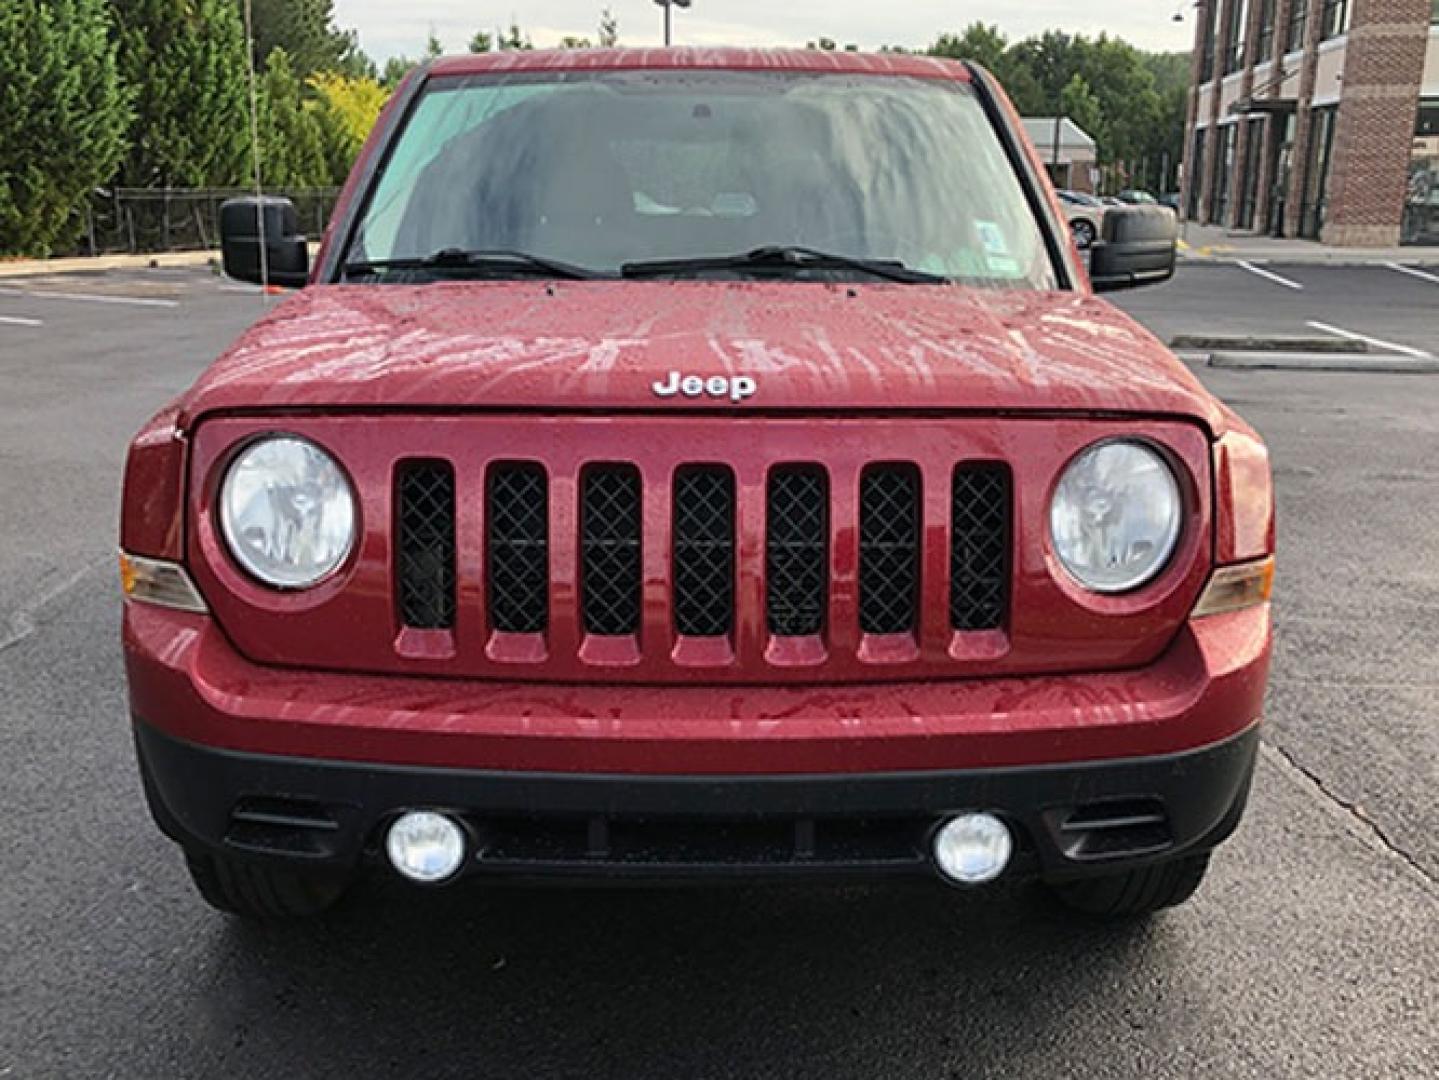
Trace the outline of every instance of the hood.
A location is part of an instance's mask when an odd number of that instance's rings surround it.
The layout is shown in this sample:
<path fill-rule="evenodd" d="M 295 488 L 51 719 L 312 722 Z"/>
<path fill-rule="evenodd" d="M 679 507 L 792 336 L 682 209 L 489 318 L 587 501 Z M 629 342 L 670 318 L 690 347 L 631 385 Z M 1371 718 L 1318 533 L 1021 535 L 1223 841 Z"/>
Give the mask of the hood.
<path fill-rule="evenodd" d="M 952 286 L 681 282 L 529 282 L 313 286 L 282 302 L 207 370 L 180 403 L 186 427 L 207 413 L 291 409 L 503 409 L 827 411 L 863 410 L 1072 411 L 1188 416 L 1217 428 L 1222 410 L 1188 370 L 1147 331 L 1103 300 L 1082 294 L 968 289 Z M 737 405 L 733 396 L 657 395 L 673 374 L 753 380 L 753 394 Z"/>

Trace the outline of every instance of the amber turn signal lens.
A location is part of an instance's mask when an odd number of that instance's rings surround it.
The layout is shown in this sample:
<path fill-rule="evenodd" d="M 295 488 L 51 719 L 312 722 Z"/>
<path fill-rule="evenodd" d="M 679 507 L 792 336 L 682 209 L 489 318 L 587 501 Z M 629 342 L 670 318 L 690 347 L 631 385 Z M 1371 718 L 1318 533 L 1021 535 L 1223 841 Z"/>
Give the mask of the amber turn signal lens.
<path fill-rule="evenodd" d="M 205 613 L 209 610 L 198 590 L 183 567 L 174 563 L 150 559 L 121 552 L 119 558 L 121 584 L 126 599 L 196 613 Z"/>
<path fill-rule="evenodd" d="M 1216 570 L 1193 612 L 1193 618 L 1241 610 L 1268 602 L 1272 594 L 1276 561 L 1271 557 L 1255 562 L 1220 568 Z"/>

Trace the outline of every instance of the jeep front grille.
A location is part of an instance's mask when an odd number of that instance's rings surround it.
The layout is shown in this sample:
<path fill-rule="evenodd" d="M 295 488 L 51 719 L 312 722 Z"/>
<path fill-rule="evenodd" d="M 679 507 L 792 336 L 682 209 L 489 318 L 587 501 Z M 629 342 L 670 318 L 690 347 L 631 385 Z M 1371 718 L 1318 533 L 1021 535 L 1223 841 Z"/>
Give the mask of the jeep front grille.
<path fill-rule="evenodd" d="M 937 616 L 956 635 L 1003 630 L 1009 616 L 1014 481 L 1006 464 L 961 462 L 948 474 L 949 492 L 933 491 L 934 474 L 904 462 L 868 465 L 849 475 L 849 493 L 836 489 L 833 473 L 819 463 L 775 464 L 744 485 L 729 465 L 685 464 L 657 479 L 628 462 L 582 463 L 571 472 L 536 462 L 492 462 L 482 467 L 483 516 L 464 518 L 465 491 L 451 462 L 411 458 L 395 469 L 395 594 L 401 625 L 418 630 L 451 630 L 462 620 L 466 597 L 483 599 L 483 621 L 490 634 L 528 635 L 532 645 L 502 649 L 490 657 L 505 664 L 546 660 L 555 641 L 582 651 L 586 638 L 607 640 L 602 662 L 623 667 L 651 660 L 703 667 L 733 656 L 740 634 L 765 633 L 773 642 L 796 642 L 777 662 L 802 665 L 826 662 L 843 640 L 851 651 L 866 638 L 892 643 L 867 654 L 881 663 L 913 658 L 925 620 Z M 947 556 L 940 605 L 927 604 L 921 583 L 929 530 L 942 527 Z M 647 587 L 665 600 L 669 633 L 659 640 L 646 613 Z M 688 638 L 729 643 L 718 652 L 702 648 L 697 661 L 679 660 Z M 463 581 L 466 551 L 481 552 L 482 580 Z M 482 521 L 482 549 L 462 533 L 462 520 Z M 927 517 L 943 499 L 948 508 L 942 523 Z M 831 624 L 837 616 L 854 628 L 849 638 Z"/>

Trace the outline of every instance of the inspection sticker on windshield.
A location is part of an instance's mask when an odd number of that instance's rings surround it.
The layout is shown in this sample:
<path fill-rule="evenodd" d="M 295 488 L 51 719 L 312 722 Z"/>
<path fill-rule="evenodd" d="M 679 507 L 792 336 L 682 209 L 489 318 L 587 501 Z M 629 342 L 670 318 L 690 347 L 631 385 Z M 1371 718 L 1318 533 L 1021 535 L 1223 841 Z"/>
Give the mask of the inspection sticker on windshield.
<path fill-rule="evenodd" d="M 976 230 L 987 254 L 993 257 L 1003 257 L 1009 254 L 1007 240 L 1003 231 L 997 223 L 979 220 L 976 224 Z"/>

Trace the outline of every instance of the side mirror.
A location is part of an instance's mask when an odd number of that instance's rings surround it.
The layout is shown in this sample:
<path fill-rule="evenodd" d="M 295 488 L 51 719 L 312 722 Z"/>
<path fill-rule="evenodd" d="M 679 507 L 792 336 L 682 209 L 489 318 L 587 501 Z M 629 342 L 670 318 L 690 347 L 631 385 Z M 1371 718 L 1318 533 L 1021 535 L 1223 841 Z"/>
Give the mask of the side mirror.
<path fill-rule="evenodd" d="M 1179 229 L 1177 214 L 1162 206 L 1110 208 L 1104 216 L 1101 240 L 1091 248 L 1090 278 L 1095 290 L 1100 292 L 1139 287 L 1169 281 L 1176 272 Z"/>
<path fill-rule="evenodd" d="M 257 284 L 269 284 L 289 288 L 301 288 L 307 283 L 309 275 L 309 256 L 307 240 L 299 231 L 298 217 L 292 203 L 285 198 L 249 196 L 227 200 L 220 208 L 220 228 L 223 268 L 226 275 L 237 280 Z M 265 257 L 263 268 L 261 258 L 260 225 L 263 219 Z M 262 269 L 267 279 L 262 281 Z"/>

